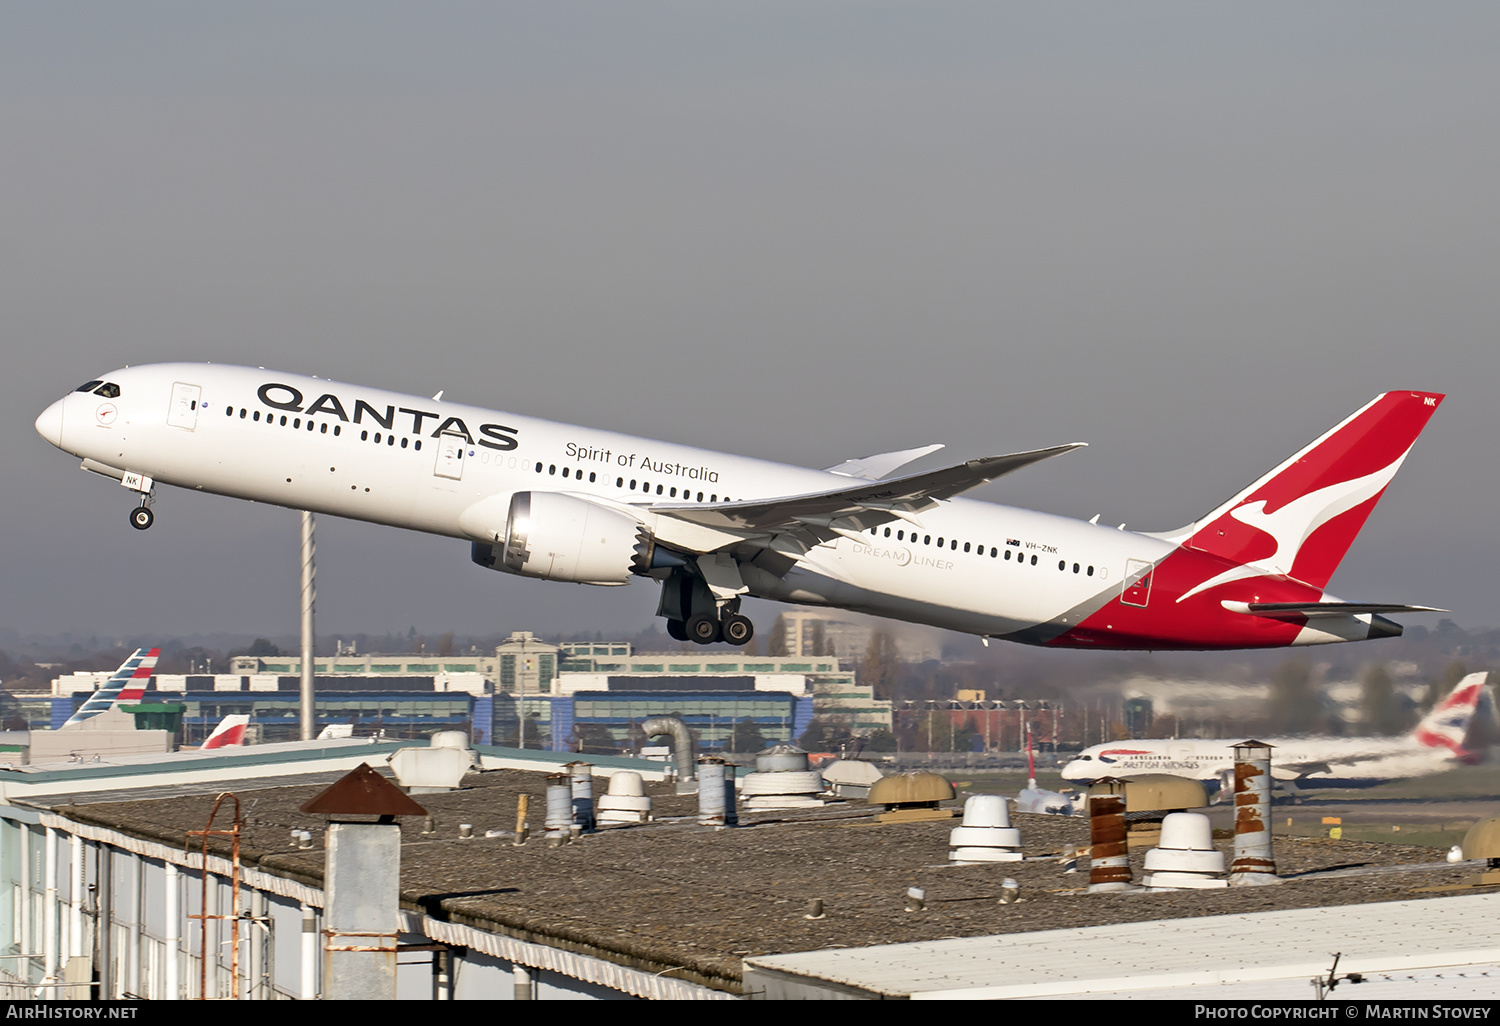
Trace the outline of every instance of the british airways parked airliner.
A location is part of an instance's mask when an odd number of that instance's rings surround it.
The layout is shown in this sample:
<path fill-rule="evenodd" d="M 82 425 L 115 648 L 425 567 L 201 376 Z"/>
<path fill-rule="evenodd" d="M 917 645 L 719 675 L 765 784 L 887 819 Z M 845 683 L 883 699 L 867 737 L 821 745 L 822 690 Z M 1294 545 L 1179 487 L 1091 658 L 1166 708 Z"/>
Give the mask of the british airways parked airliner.
<path fill-rule="evenodd" d="M 165 484 L 465 539 L 478 565 L 526 577 L 615 586 L 643 577 L 661 583 L 660 613 L 675 638 L 745 644 L 754 627 L 739 611 L 742 596 L 855 610 L 995 638 L 1059 647 L 1129 649 L 1219 649 L 1313 644 L 1397 635 L 1402 628 L 1382 615 L 1430 607 L 1339 601 L 1323 588 L 1443 396 L 1424 392 L 1386 392 L 1200 520 L 1173 532 L 1146 534 L 956 496 L 1082 443 L 971 460 L 924 473 L 895 474 L 938 445 L 872 456 L 817 471 L 454 403 L 262 369 L 202 364 L 163 364 L 124 368 L 84 384 L 43 411 L 35 425 L 45 439 L 141 496 L 130 522 L 140 530 L 151 526 L 156 485 Z"/>

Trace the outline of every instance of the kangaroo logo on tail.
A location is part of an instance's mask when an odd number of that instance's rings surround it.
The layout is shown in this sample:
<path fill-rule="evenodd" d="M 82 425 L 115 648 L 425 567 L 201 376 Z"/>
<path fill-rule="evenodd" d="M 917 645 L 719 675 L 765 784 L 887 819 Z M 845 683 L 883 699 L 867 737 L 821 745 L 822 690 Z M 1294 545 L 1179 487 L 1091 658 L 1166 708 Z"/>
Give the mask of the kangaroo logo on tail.
<path fill-rule="evenodd" d="M 1185 547 L 1216 555 L 1236 565 L 1186 590 L 1178 602 L 1223 583 L 1257 576 L 1280 575 L 1323 589 L 1443 397 L 1437 393 L 1391 392 L 1381 395 L 1216 510 L 1179 533 Z"/>

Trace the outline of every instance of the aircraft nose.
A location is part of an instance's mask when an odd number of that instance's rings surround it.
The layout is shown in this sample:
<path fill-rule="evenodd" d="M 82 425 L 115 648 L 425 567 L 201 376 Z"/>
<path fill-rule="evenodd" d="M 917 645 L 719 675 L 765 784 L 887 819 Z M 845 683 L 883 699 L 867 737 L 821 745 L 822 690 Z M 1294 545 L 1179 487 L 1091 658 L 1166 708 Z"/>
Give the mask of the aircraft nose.
<path fill-rule="evenodd" d="M 64 419 L 64 408 L 65 400 L 59 399 L 44 410 L 35 422 L 36 429 L 42 437 L 55 446 L 61 448 Z"/>

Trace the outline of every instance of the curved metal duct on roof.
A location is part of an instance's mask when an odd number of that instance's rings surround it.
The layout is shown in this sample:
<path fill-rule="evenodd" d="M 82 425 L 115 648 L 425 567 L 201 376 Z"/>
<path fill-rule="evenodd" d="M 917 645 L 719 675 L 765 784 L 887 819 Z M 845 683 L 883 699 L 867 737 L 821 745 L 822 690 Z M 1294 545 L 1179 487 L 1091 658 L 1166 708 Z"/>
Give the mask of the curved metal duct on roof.
<path fill-rule="evenodd" d="M 667 736 L 672 737 L 673 758 L 679 781 L 696 780 L 696 759 L 695 746 L 691 735 L 684 721 L 677 717 L 651 717 L 641 723 L 641 728 L 648 737 Z"/>

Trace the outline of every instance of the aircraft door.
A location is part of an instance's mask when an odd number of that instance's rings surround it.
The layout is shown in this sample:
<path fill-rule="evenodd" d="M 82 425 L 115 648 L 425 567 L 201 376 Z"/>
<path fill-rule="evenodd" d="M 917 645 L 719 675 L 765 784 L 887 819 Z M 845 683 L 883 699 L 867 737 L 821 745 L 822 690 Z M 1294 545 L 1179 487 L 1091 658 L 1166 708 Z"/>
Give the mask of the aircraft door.
<path fill-rule="evenodd" d="M 1133 559 L 1128 559 L 1120 600 L 1123 604 L 1145 608 L 1148 603 L 1153 567 L 1152 562 Z"/>
<path fill-rule="evenodd" d="M 468 441 L 463 435 L 445 431 L 438 437 L 438 451 L 434 472 L 434 476 L 455 480 L 462 480 L 464 454 Z"/>
<path fill-rule="evenodd" d="M 195 430 L 197 417 L 200 406 L 201 389 L 198 385 L 176 382 L 172 387 L 167 418 L 167 425 L 191 431 Z"/>

